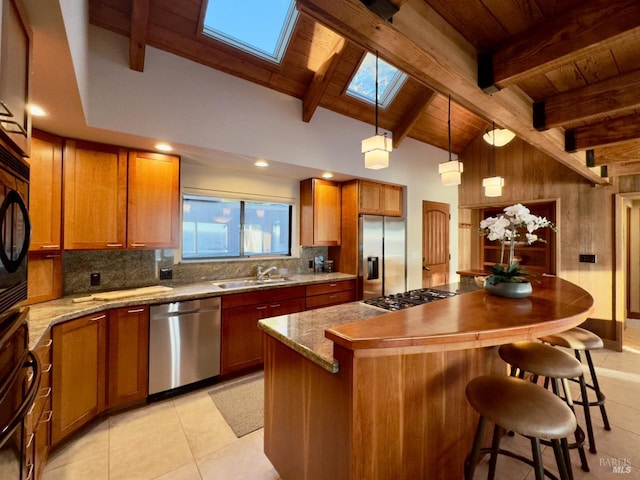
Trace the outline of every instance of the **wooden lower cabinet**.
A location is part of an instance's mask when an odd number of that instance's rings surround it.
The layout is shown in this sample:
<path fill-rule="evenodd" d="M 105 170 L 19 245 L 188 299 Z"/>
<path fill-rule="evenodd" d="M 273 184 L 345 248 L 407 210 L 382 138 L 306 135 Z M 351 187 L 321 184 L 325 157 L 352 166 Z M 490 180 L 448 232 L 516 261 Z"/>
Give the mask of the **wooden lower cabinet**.
<path fill-rule="evenodd" d="M 222 337 L 221 360 L 221 373 L 226 374 L 263 364 L 263 334 L 256 324 L 260 319 L 302 311 L 305 309 L 304 286 L 229 295 L 222 298 Z"/>
<path fill-rule="evenodd" d="M 340 281 L 330 282 L 310 285 L 306 286 L 306 310 L 308 310 L 355 301 L 355 280 L 344 280 Z"/>
<path fill-rule="evenodd" d="M 149 341 L 149 309 L 148 305 L 131 306 L 110 310 L 108 314 L 107 389 L 107 408 L 124 405 L 145 399 L 148 394 L 148 363 Z"/>
<path fill-rule="evenodd" d="M 86 316 L 53 326 L 53 417 L 51 438 L 54 445 L 107 409 L 125 405 L 146 399 L 148 388 L 148 347 L 149 309 L 148 304 L 115 309 Z"/>
<path fill-rule="evenodd" d="M 53 446 L 98 415 L 105 407 L 105 392 L 107 312 L 99 312 L 53 326 L 53 413 L 51 439 Z"/>

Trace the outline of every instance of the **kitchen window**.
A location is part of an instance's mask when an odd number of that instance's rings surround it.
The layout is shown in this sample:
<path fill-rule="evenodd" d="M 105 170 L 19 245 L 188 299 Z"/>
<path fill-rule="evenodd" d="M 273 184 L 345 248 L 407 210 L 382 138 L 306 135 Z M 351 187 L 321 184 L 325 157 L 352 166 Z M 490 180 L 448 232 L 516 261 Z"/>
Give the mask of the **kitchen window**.
<path fill-rule="evenodd" d="M 183 196 L 182 246 L 182 258 L 186 260 L 226 258 L 236 258 L 262 256 L 291 256 L 291 227 L 292 205 L 244 200 L 193 196 Z"/>

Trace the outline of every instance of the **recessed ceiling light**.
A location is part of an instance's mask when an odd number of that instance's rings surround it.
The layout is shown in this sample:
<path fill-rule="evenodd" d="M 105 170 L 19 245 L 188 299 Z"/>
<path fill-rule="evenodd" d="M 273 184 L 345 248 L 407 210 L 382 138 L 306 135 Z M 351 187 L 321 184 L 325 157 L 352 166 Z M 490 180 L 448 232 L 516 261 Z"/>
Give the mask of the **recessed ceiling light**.
<path fill-rule="evenodd" d="M 173 150 L 173 149 L 169 144 L 163 143 L 159 143 L 155 145 L 155 149 L 164 152 L 169 152 Z"/>
<path fill-rule="evenodd" d="M 29 112 L 34 116 L 46 116 L 47 114 L 44 109 L 37 105 L 29 105 Z"/>
<path fill-rule="evenodd" d="M 333 178 L 334 175 L 330 172 L 326 172 L 322 174 L 322 177 L 326 179 Z"/>
<path fill-rule="evenodd" d="M 268 167 L 269 165 L 267 161 L 263 160 L 258 160 L 253 164 L 256 166 L 261 168 Z"/>

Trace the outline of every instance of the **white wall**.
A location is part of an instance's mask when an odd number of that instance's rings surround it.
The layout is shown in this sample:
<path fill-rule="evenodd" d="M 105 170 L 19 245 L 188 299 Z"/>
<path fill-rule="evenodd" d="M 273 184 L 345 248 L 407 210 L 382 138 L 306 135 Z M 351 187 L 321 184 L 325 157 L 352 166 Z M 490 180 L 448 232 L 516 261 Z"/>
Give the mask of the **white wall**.
<path fill-rule="evenodd" d="M 301 121 L 302 101 L 147 46 L 144 73 L 136 72 L 128 68 L 128 39 L 92 26 L 89 30 L 89 89 L 86 109 L 88 126 L 119 132 L 124 132 L 212 150 L 210 165 L 216 167 L 216 151 L 234 154 L 246 164 L 246 157 L 262 158 L 281 163 L 329 170 L 356 177 L 373 179 L 407 186 L 407 210 L 408 288 L 418 288 L 421 284 L 422 200 L 445 202 L 451 204 L 451 273 L 454 280 L 457 267 L 457 188 L 441 186 L 437 172 L 437 164 L 448 159 L 445 151 L 408 138 L 391 154 L 391 168 L 377 171 L 365 170 L 360 152 L 360 140 L 373 134 L 372 126 L 320 108 L 309 124 Z M 206 167 L 201 170 L 204 179 L 216 171 Z M 189 166 L 189 178 L 197 178 L 198 174 Z M 222 177 L 212 179 L 210 184 L 220 184 Z"/>

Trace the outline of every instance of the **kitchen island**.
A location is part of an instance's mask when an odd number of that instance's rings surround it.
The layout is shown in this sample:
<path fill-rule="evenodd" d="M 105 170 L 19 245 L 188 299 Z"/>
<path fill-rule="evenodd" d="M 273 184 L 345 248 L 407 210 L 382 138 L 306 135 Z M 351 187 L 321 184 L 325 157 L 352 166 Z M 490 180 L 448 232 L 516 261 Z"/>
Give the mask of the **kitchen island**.
<path fill-rule="evenodd" d="M 580 325 L 594 309 L 593 299 L 586 291 L 562 279 L 546 277 L 535 284 L 533 296 L 523 299 L 495 298 L 480 290 L 392 313 L 359 303 L 355 303 L 261 320 L 259 325 L 265 332 L 265 452 L 283 480 L 401 480 L 462 478 L 464 458 L 470 449 L 477 416 L 465 399 L 465 385 L 474 377 L 488 373 L 506 373 L 506 368 L 497 355 L 496 346 L 518 340 L 531 340 Z"/>

